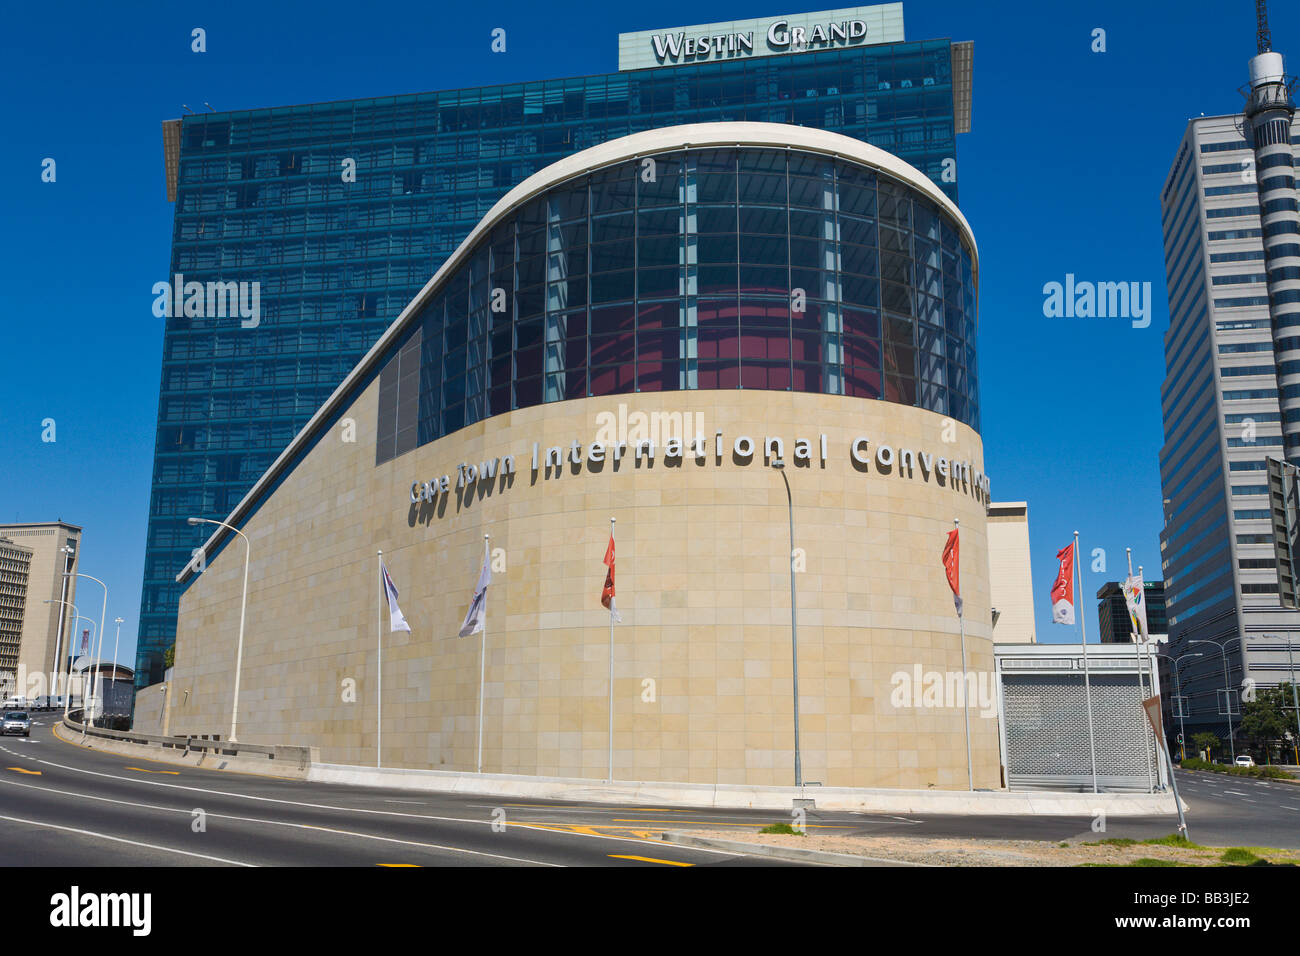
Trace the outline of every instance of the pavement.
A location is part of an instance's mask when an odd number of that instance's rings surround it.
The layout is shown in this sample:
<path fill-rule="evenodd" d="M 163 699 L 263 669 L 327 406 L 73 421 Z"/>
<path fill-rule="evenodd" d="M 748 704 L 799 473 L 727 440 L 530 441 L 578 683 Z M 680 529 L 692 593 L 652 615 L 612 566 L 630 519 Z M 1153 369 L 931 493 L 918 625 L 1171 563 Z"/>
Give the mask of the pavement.
<path fill-rule="evenodd" d="M 38 715 L 31 738 L 0 738 L 0 866 L 176 865 L 297 866 L 624 866 L 653 867 L 798 865 L 746 852 L 665 844 L 664 831 L 751 831 L 790 818 L 772 810 L 721 810 L 653 805 L 584 804 L 345 786 L 186 767 L 91 750 L 54 735 L 55 715 Z M 1220 845 L 1300 846 L 1300 787 L 1180 772 L 1193 840 Z M 813 833 L 957 836 L 1055 840 L 1097 839 L 1090 817 L 1019 817 L 829 812 L 809 811 L 806 824 Z M 1173 816 L 1111 818 L 1104 836 L 1143 838 L 1165 835 L 1176 828 Z"/>

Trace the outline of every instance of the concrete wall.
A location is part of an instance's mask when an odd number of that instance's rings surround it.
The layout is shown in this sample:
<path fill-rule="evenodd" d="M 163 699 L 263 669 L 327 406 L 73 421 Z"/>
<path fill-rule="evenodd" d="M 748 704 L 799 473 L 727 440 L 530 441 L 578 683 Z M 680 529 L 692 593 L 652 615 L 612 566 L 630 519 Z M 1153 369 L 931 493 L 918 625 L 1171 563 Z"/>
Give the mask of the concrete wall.
<path fill-rule="evenodd" d="M 383 610 L 383 765 L 465 772 L 475 767 L 480 638 L 458 638 L 489 532 L 498 563 L 489 595 L 483 771 L 601 779 L 606 772 L 608 614 L 598 604 L 610 516 L 617 517 L 617 600 L 625 622 L 615 627 L 615 775 L 618 779 L 749 785 L 789 784 L 793 778 L 787 500 L 781 477 L 761 460 L 764 436 L 783 437 L 796 521 L 803 771 L 805 780 L 850 787 L 965 788 L 966 754 L 961 706 L 898 706 L 898 675 L 961 671 L 958 624 L 939 558 L 946 533 L 960 517 L 969 670 L 992 672 L 986 523 L 981 495 L 935 475 L 939 455 L 983 469 L 979 436 L 933 413 L 880 401 L 766 391 L 700 391 L 593 398 L 545 405 L 491 418 L 375 467 L 376 381 L 333 428 L 245 525 L 252 549 L 238 735 L 241 741 L 319 746 L 324 762 L 374 765 L 376 758 L 376 628 L 380 611 L 376 551 L 382 548 L 412 632 L 390 634 Z M 236 538 L 195 578 L 181 600 L 170 721 L 171 734 L 227 734 L 245 546 Z M 632 424 L 637 411 L 687 413 L 711 445 L 706 459 L 665 463 L 661 443 L 655 462 L 571 466 L 548 478 L 530 469 L 532 448 L 598 440 L 601 427 L 621 414 Z M 937 457 L 905 473 L 854 464 L 849 450 L 857 436 Z M 996 721 L 971 711 L 976 787 L 999 786 Z M 515 454 L 514 479 L 455 491 L 457 464 Z M 411 504 L 411 483 L 450 474 L 454 490 L 434 506 Z M 828 461 L 793 466 L 793 443 L 827 434 Z M 729 445 L 739 434 L 753 437 L 761 449 L 748 464 L 734 459 Z M 729 447 L 719 463 L 712 446 L 718 429 Z"/>
<path fill-rule="evenodd" d="M 990 585 L 993 605 L 1000 613 L 995 629 L 995 638 L 1000 643 L 1036 643 L 1036 633 L 1027 513 L 1027 505 L 1022 502 L 991 503 L 988 518 Z"/>
<path fill-rule="evenodd" d="M 166 733 L 164 729 L 164 708 L 166 693 L 166 682 L 144 687 L 136 692 L 132 726 L 132 730 L 139 733 L 162 735 Z"/>

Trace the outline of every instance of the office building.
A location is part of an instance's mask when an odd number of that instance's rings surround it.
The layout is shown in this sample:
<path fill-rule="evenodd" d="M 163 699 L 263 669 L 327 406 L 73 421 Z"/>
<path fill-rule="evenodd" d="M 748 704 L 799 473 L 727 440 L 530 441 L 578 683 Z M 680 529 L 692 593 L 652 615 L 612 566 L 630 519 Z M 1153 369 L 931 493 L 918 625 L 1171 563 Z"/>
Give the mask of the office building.
<path fill-rule="evenodd" d="M 67 635 L 75 628 L 71 608 L 76 599 L 76 571 L 81 528 L 58 521 L 54 522 L 0 524 L 0 586 L 1 618 L 5 622 L 0 640 L 0 684 L 12 681 L 14 694 L 37 696 L 51 692 L 53 676 L 66 668 Z M 16 619 L 20 627 L 15 648 L 13 624 Z"/>
<path fill-rule="evenodd" d="M 1242 682 L 1268 688 L 1290 678 L 1287 643 L 1300 649 L 1300 614 L 1280 607 L 1270 528 L 1266 458 L 1285 455 L 1284 428 L 1289 429 L 1296 359 L 1290 356 L 1300 338 L 1300 305 L 1293 277 L 1300 274 L 1300 230 L 1290 158 L 1299 139 L 1284 103 L 1294 82 L 1283 75 L 1280 55 L 1269 52 L 1251 62 L 1250 116 L 1206 116 L 1190 120 L 1160 198 L 1170 309 L 1170 327 L 1165 336 L 1167 374 L 1161 391 L 1165 438 L 1159 461 L 1166 515 L 1161 541 L 1171 657 L 1194 654 L 1181 669 L 1188 733 L 1206 730 L 1228 737 L 1229 715 L 1239 713 Z M 1286 119 L 1287 131 L 1278 133 L 1280 117 Z"/>
<path fill-rule="evenodd" d="M 626 35 L 619 38 L 619 69 L 612 73 L 360 100 L 191 115 L 162 125 L 168 197 L 175 202 L 171 259 L 154 308 L 166 321 L 136 672 L 138 687 L 161 680 L 163 652 L 173 641 L 180 587 L 173 578 L 204 539 L 185 519 L 228 514 L 490 208 L 512 187 L 567 156 L 641 131 L 702 122 L 775 122 L 842 134 L 890 152 L 929 178 L 947 199 L 957 199 L 957 135 L 970 126 L 972 44 L 947 40 L 906 41 L 900 3 Z M 538 357 L 530 381 L 504 379 L 494 357 L 476 346 L 453 354 L 466 365 L 443 370 L 465 393 L 418 426 L 442 434 L 477 422 L 509 400 L 512 408 L 594 394 L 603 382 L 570 374 L 561 382 Z M 916 340 L 895 356 L 902 363 L 880 387 L 934 406 L 930 393 L 944 393 L 949 413 L 977 428 L 973 353 L 956 355 Z M 708 371 L 711 357 L 661 376 L 689 375 L 690 387 L 736 387 Z M 630 364 L 614 374 L 624 390 L 651 387 Z M 848 375 L 830 372 L 820 390 L 852 394 Z M 948 376 L 965 376 L 950 389 Z"/>

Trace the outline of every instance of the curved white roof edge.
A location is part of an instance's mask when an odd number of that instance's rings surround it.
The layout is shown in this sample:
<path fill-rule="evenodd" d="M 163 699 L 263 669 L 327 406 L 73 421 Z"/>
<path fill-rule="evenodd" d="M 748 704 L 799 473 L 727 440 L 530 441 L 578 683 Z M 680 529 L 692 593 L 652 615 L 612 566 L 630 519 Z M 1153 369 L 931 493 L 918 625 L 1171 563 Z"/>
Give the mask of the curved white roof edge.
<path fill-rule="evenodd" d="M 978 249 L 972 229 L 959 208 L 922 172 L 884 149 L 842 134 L 808 127 L 764 122 L 713 122 L 679 125 L 638 132 L 593 146 L 543 167 L 506 193 L 484 216 L 328 398 L 224 520 L 233 526 L 249 512 L 254 502 L 341 403 L 356 382 L 364 376 L 446 278 L 466 261 L 475 244 L 512 210 L 569 179 L 634 158 L 686 148 L 741 147 L 793 148 L 845 159 L 876 169 L 913 187 L 934 201 L 959 224 L 972 248 L 974 273 L 978 276 Z M 230 533 L 219 526 L 202 547 L 206 555 Z M 193 570 L 190 562 L 175 576 L 178 583 L 184 582 Z"/>

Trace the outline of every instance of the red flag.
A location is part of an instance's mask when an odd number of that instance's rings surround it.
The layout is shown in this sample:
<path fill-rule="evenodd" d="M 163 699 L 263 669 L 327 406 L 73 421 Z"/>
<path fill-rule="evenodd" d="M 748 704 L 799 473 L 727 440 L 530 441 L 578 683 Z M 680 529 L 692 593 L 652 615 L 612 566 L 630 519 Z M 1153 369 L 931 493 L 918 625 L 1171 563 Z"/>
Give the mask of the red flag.
<path fill-rule="evenodd" d="M 942 557 L 942 562 L 946 572 L 947 580 L 953 593 L 955 605 L 959 618 L 962 614 L 963 603 L 960 595 L 959 578 L 959 529 L 955 528 L 948 534 Z"/>
<path fill-rule="evenodd" d="M 1075 621 L 1074 612 L 1074 546 L 1071 544 L 1057 553 L 1060 566 L 1057 577 L 1051 589 L 1051 595 L 1054 623 L 1073 625 Z"/>
<path fill-rule="evenodd" d="M 615 544 L 612 532 L 603 561 L 607 568 L 605 580 L 601 595 L 601 605 L 610 611 L 612 619 L 617 622 L 622 620 L 616 609 L 615 600 Z"/>

